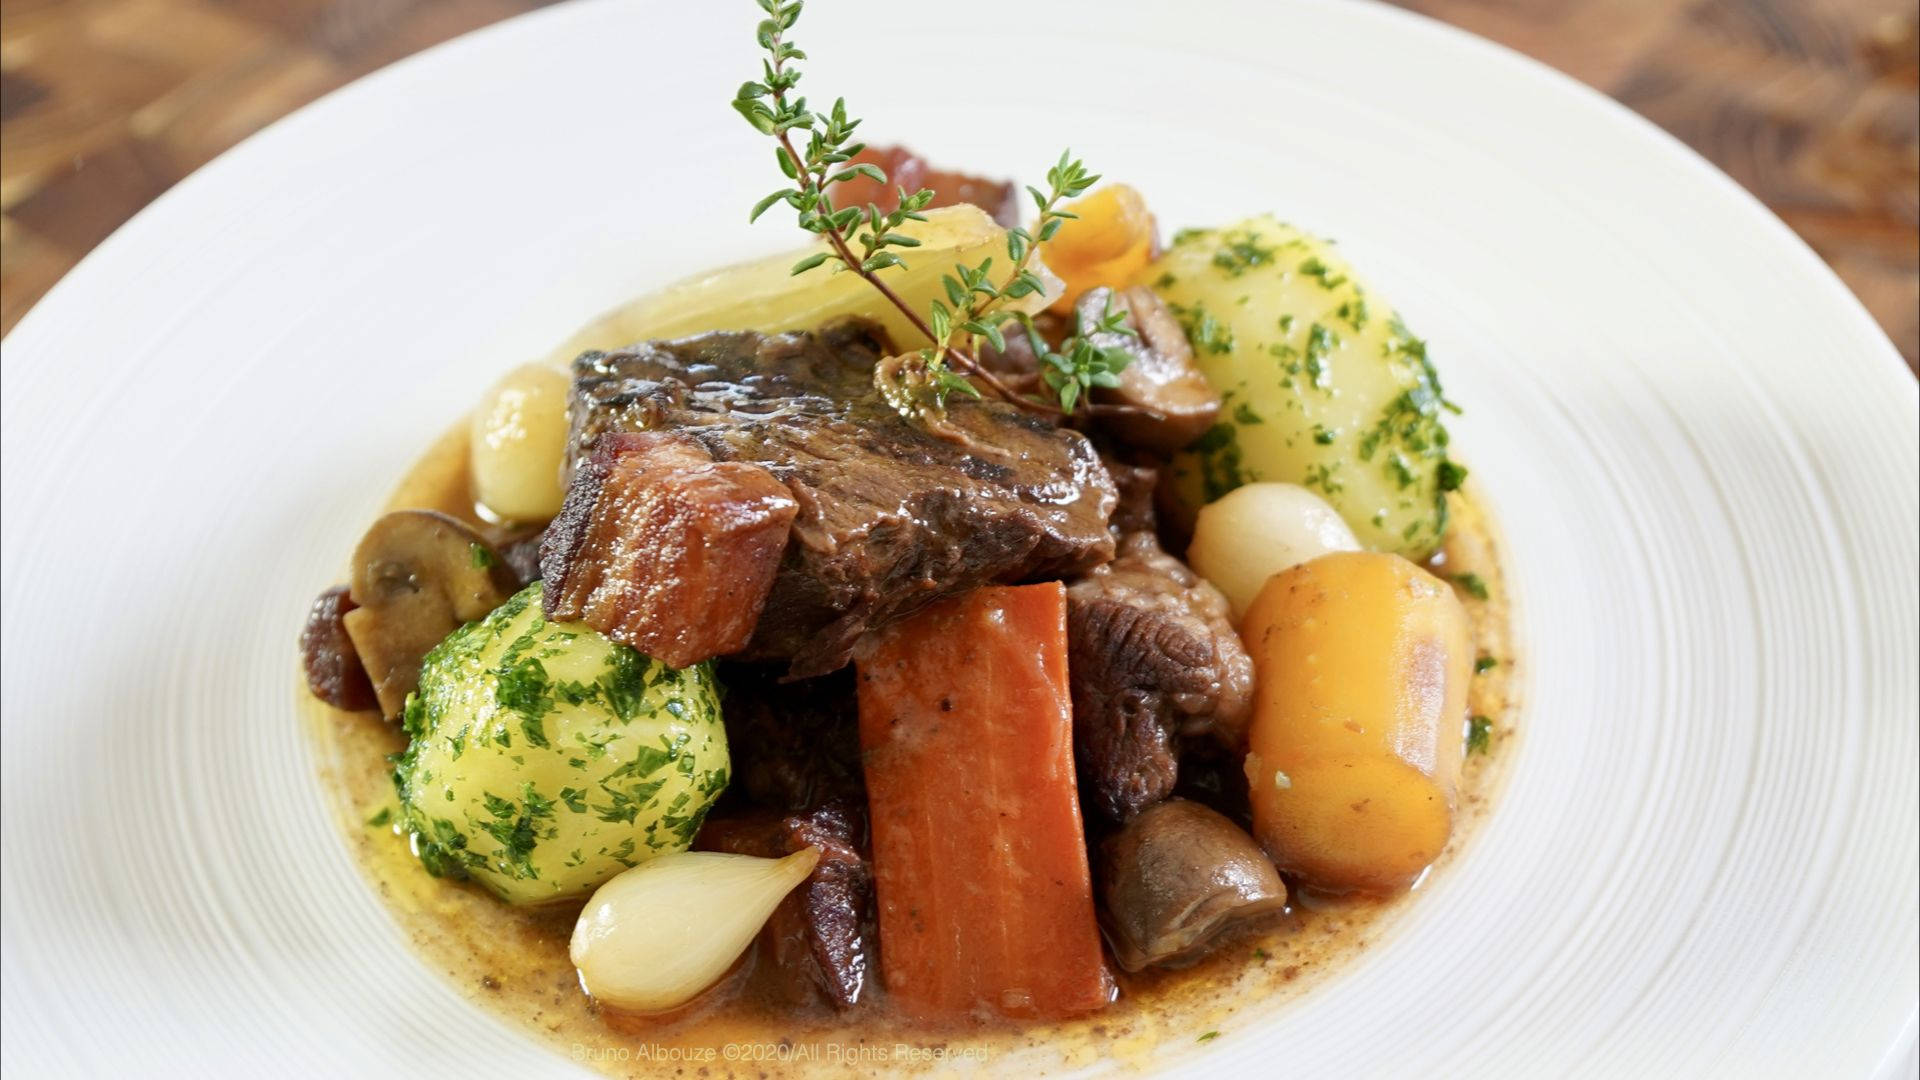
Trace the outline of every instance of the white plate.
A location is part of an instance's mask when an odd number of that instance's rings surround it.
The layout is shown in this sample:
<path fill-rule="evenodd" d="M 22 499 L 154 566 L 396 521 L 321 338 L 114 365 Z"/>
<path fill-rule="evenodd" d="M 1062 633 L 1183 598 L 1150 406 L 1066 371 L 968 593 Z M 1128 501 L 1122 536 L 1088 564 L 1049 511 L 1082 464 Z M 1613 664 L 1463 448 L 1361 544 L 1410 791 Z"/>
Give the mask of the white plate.
<path fill-rule="evenodd" d="M 844 90 L 880 135 L 987 173 L 1037 173 L 1063 143 L 1144 189 L 1167 224 L 1215 222 L 1266 208 L 1332 235 L 1432 343 L 1452 395 L 1469 406 L 1458 441 L 1504 520 L 1529 678 L 1513 780 L 1489 825 L 1364 961 L 1293 1006 L 1260 1011 L 1185 1062 L 1194 1069 L 1338 1076 L 1911 1076 L 1916 996 L 1916 387 L 1883 334 L 1810 251 L 1727 179 L 1620 107 L 1515 55 L 1395 10 L 1349 3 L 1073 3 L 917 4 L 817 0 L 802 25 L 817 96 Z M 335 571 L 399 470 L 505 366 L 540 353 L 600 309 L 681 272 L 791 242 L 782 225 L 746 226 L 745 210 L 772 181 L 771 157 L 724 103 L 755 62 L 748 0 L 695 4 L 601 2 L 566 5 L 483 31 L 379 73 L 276 125 L 183 183 L 110 238 L 23 320 L 4 347 L 4 1064 L 8 1074 L 569 1074 L 575 1067 L 477 1011 L 413 959 L 332 832 L 290 704 L 294 638 L 306 601 Z"/>

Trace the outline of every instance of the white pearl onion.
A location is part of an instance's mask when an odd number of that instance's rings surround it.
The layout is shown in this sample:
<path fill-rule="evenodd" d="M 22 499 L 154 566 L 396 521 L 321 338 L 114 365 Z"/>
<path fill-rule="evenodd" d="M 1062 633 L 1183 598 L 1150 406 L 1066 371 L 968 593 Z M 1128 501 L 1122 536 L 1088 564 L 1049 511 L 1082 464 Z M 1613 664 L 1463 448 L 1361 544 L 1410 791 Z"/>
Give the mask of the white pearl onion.
<path fill-rule="evenodd" d="M 622 872 L 601 886 L 581 912 L 570 942 L 570 956 L 588 993 L 606 1005 L 633 1012 L 660 1012 L 686 1004 L 721 978 L 749 945 L 780 901 L 811 873 L 821 853 L 810 846 L 780 859 L 702 851 L 665 854 Z"/>
<path fill-rule="evenodd" d="M 510 372 L 486 392 L 472 416 L 470 430 L 470 464 L 475 495 L 487 509 L 501 518 L 528 522 L 543 521 L 557 514 L 565 497 L 560 472 L 568 434 L 567 405 L 571 383 L 567 374 L 545 364 L 526 364 Z"/>
<path fill-rule="evenodd" d="M 1333 551 L 1355 551 L 1361 548 L 1350 527 L 1327 501 L 1301 486 L 1275 482 L 1257 482 L 1237 488 L 1200 510 L 1187 556 L 1190 566 L 1227 596 L 1236 623 L 1270 577 L 1301 563 Z"/>

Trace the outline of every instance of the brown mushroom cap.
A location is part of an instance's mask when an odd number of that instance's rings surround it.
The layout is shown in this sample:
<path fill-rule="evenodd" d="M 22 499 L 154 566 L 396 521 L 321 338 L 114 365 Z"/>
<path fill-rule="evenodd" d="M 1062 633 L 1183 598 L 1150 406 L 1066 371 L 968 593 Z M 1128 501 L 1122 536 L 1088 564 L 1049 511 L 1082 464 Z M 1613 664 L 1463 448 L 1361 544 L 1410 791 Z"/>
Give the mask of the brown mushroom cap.
<path fill-rule="evenodd" d="M 1151 806 L 1102 845 L 1101 887 L 1108 937 L 1120 967 L 1133 972 L 1149 966 L 1177 967 L 1192 963 L 1209 951 L 1232 928 L 1249 925 L 1285 910 L 1287 891 L 1274 866 L 1250 836 L 1223 816 L 1199 804 L 1176 797 Z"/>
<path fill-rule="evenodd" d="M 467 525 L 445 514 L 426 510 L 401 510 L 382 516 L 369 529 L 354 552 L 349 594 L 358 607 L 344 616 L 345 628 L 372 682 L 383 712 L 396 717 L 418 681 L 420 665 L 426 653 L 462 624 L 482 617 L 504 602 L 516 587 L 512 573 L 489 545 Z"/>
<path fill-rule="evenodd" d="M 1109 309 L 1126 312 L 1135 335 L 1093 334 L 1089 340 L 1104 348 L 1121 348 L 1133 359 L 1118 375 L 1119 386 L 1094 390 L 1097 401 L 1128 406 L 1154 413 L 1103 417 L 1102 422 L 1117 438 L 1134 445 L 1164 453 L 1177 451 L 1201 437 L 1215 421 L 1223 404 L 1220 395 L 1195 366 L 1193 350 L 1182 327 L 1158 296 L 1142 285 L 1121 292 L 1103 287 L 1090 290 L 1075 306 L 1080 326 L 1093 327 Z"/>

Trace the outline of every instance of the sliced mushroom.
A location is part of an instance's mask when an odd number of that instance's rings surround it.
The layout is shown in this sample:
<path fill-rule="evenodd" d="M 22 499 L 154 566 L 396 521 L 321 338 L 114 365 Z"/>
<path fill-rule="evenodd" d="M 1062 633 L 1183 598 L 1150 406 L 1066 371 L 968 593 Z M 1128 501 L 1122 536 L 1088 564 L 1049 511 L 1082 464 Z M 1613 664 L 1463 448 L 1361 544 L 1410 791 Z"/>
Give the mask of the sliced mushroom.
<path fill-rule="evenodd" d="M 1135 334 L 1093 333 L 1089 339 L 1103 348 L 1120 348 L 1133 359 L 1118 375 L 1119 386 L 1094 389 L 1095 401 L 1126 406 L 1141 412 L 1102 417 L 1103 425 L 1118 438 L 1133 445 L 1170 454 L 1199 438 L 1213 424 L 1221 408 L 1221 397 L 1194 365 L 1194 355 L 1185 333 L 1164 302 L 1149 288 L 1138 286 L 1121 291 L 1103 287 L 1089 290 L 1075 306 L 1080 327 L 1094 328 L 1109 310 L 1127 313 L 1127 324 Z"/>
<path fill-rule="evenodd" d="M 1107 934 L 1119 965 L 1130 972 L 1150 966 L 1180 967 L 1200 959 L 1232 929 L 1254 925 L 1283 911 L 1287 901 L 1286 889 L 1274 867 L 1252 838 L 1228 819 L 1200 804 L 1175 798 L 1151 806 L 1102 845 L 1101 887 Z"/>
<path fill-rule="evenodd" d="M 474 530 L 446 514 L 424 510 L 404 510 L 386 514 L 371 526 L 354 553 L 349 593 L 356 608 L 343 616 L 344 627 L 372 683 L 381 708 L 389 716 L 398 716 L 408 694 L 417 687 L 421 662 L 427 652 L 462 624 L 482 617 L 504 602 L 515 588 L 514 574 Z"/>

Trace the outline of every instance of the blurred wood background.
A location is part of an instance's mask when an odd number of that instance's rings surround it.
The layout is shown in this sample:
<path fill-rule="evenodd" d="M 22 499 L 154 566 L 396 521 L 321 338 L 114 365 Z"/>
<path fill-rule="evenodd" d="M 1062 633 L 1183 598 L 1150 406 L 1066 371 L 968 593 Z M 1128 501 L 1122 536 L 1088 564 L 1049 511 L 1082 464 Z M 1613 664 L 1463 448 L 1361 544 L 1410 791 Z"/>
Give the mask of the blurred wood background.
<path fill-rule="evenodd" d="M 1920 363 L 1920 53 L 1913 0 L 1395 0 L 1402 5 L 1512 46 L 1614 96 L 1695 147 L 1768 204 L 1828 260 L 1881 322 L 1910 364 Z M 7 329 L 72 265 L 128 217 L 204 162 L 274 119 L 351 79 L 451 36 L 541 5 L 541 0 L 3 0 L 0 20 L 0 331 Z"/>

